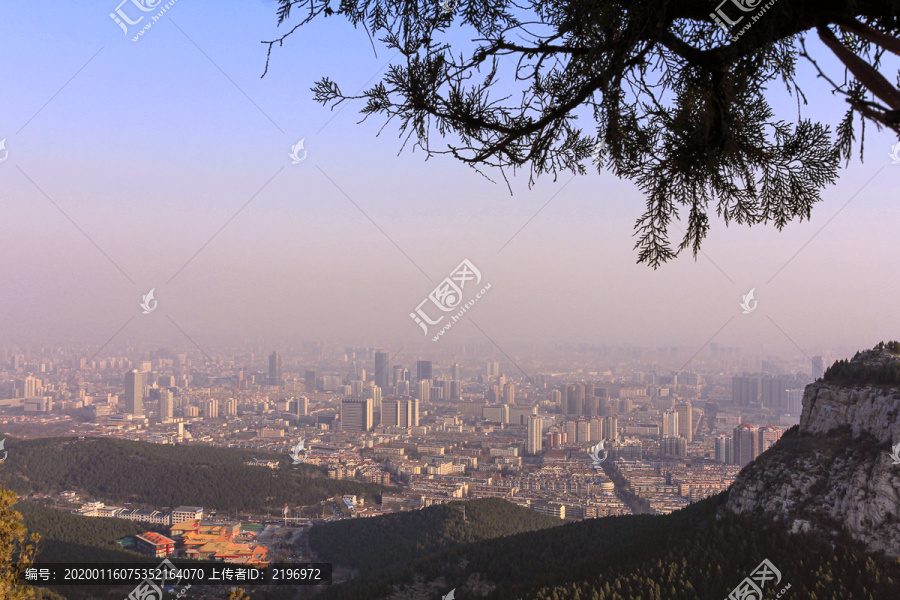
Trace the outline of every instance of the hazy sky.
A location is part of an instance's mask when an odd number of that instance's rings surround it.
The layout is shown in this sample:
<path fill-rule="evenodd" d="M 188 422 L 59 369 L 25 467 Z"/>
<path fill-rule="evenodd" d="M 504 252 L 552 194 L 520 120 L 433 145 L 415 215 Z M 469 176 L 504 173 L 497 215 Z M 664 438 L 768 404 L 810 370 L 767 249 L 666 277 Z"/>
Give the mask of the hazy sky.
<path fill-rule="evenodd" d="M 259 41 L 278 36 L 273 2 L 216 2 L 179 1 L 135 44 L 108 18 L 117 2 L 92 0 L 85 3 L 4 3 L 0 10 L 0 132 L 10 156 L 0 166 L 0 265 L 0 343 L 104 342 L 134 316 L 117 340 L 187 344 L 173 321 L 203 347 L 220 336 L 278 336 L 286 333 L 341 343 L 429 349 L 435 346 L 409 318 L 410 311 L 465 257 L 478 266 L 491 289 L 438 344 L 485 341 L 473 321 L 500 345 L 568 341 L 702 346 L 712 335 L 722 345 L 812 354 L 840 347 L 868 347 L 880 339 L 898 338 L 898 209 L 893 197 L 900 170 L 888 157 L 894 136 L 867 128 L 867 162 L 854 161 L 815 209 L 812 221 L 784 229 L 729 227 L 716 219 L 700 260 L 684 256 L 656 271 L 636 263 L 632 225 L 643 209 L 643 199 L 632 184 L 607 174 L 542 179 L 529 191 L 525 176 L 513 180 L 514 195 L 450 158 L 403 152 L 392 125 L 378 138 L 379 118 L 358 126 L 357 105 L 336 114 L 312 101 L 311 85 L 327 74 L 352 94 L 377 73 L 393 55 L 382 47 L 376 58 L 365 35 L 338 18 L 304 28 L 274 52 L 268 75 L 261 79 L 266 49 Z M 802 66 L 812 104 L 803 113 L 833 124 L 844 105 Z M 755 312 L 744 316 L 738 302 L 753 287 L 759 304 Z M 154 287 L 159 309 L 143 316 L 138 303 Z M 287 152 L 304 137 L 307 159 L 293 166 Z M 795 101 L 784 96 L 777 102 L 787 120 L 796 116 Z"/>

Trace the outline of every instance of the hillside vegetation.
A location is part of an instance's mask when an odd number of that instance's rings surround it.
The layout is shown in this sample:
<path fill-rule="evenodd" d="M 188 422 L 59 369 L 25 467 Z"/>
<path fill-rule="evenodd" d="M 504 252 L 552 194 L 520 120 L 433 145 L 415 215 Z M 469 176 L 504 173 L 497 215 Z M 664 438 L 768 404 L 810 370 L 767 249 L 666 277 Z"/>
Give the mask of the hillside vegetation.
<path fill-rule="evenodd" d="M 324 561 L 353 567 L 362 573 L 380 569 L 444 551 L 463 544 L 561 525 L 563 521 L 499 499 L 484 499 L 433 506 L 420 510 L 371 518 L 346 520 L 317 525 L 310 530 L 310 542 L 318 557 Z"/>
<path fill-rule="evenodd" d="M 431 556 L 365 574 L 324 591 L 320 600 L 374 600 L 394 594 L 412 599 L 435 600 L 455 587 L 457 600 L 471 600 L 477 596 L 489 600 L 566 600 L 705 600 L 725 597 L 766 558 L 782 572 L 782 583 L 776 588 L 769 587 L 764 597 L 771 597 L 790 582 L 790 598 L 866 600 L 900 597 L 900 564 L 865 554 L 855 543 L 844 539 L 834 548 L 828 540 L 808 534 L 791 535 L 768 520 L 747 516 L 716 516 L 725 498 L 725 493 L 665 516 L 638 515 L 595 519 L 456 547 Z"/>
<path fill-rule="evenodd" d="M 105 438 L 46 438 L 31 440 L 7 440 L 8 460 L 0 468 L 0 484 L 18 494 L 51 493 L 73 489 L 110 504 L 135 503 L 157 508 L 193 505 L 229 512 L 279 510 L 287 503 L 293 506 L 312 504 L 336 495 L 353 494 L 366 497 L 370 502 L 380 498 L 382 487 L 378 485 L 328 479 L 323 470 L 311 465 L 289 465 L 288 457 L 279 457 L 283 464 L 275 470 L 244 464 L 260 454 L 243 450 L 187 445 L 165 445 Z"/>

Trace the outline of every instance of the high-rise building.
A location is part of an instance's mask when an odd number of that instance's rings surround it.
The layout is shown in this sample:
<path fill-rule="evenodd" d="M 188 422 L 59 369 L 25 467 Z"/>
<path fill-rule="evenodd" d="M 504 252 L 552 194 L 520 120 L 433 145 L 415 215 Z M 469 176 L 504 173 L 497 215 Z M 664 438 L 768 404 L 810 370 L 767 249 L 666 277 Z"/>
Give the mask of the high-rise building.
<path fill-rule="evenodd" d="M 800 415 L 802 411 L 802 401 L 804 393 L 804 389 L 790 389 L 786 391 L 787 401 L 787 405 L 786 409 L 788 414 L 793 415 Z"/>
<path fill-rule="evenodd" d="M 577 438 L 576 431 L 576 421 L 572 420 L 566 422 L 565 427 L 565 431 L 569 443 L 575 443 Z"/>
<path fill-rule="evenodd" d="M 341 429 L 345 431 L 353 431 L 366 432 L 371 430 L 373 425 L 373 400 L 368 399 L 343 399 L 341 405 Z"/>
<path fill-rule="evenodd" d="M 144 380 L 145 374 L 134 369 L 125 374 L 125 412 L 135 416 L 143 416 L 143 400 Z"/>
<path fill-rule="evenodd" d="M 393 365 L 393 385 L 396 387 L 400 381 L 405 379 L 405 371 L 403 365 Z"/>
<path fill-rule="evenodd" d="M 34 398 L 39 394 L 37 393 L 39 386 L 39 380 L 33 376 L 26 376 L 24 380 L 22 387 L 23 391 L 23 398 Z"/>
<path fill-rule="evenodd" d="M 663 415 L 662 424 L 661 438 L 672 437 L 677 436 L 679 430 L 678 425 L 679 413 L 673 409 L 665 412 Z"/>
<path fill-rule="evenodd" d="M 596 417 L 590 419 L 590 434 L 589 441 L 594 442 L 600 441 L 603 437 L 603 422 L 602 418 Z"/>
<path fill-rule="evenodd" d="M 499 376 L 499 362 L 486 362 L 486 376 L 489 378 L 494 378 Z"/>
<path fill-rule="evenodd" d="M 268 384 L 271 386 L 283 386 L 281 357 L 279 356 L 277 352 L 273 351 L 269 358 L 269 363 Z"/>
<path fill-rule="evenodd" d="M 422 380 L 418 382 L 417 390 L 418 388 L 418 399 L 422 401 L 429 401 L 431 398 L 431 389 L 432 385 L 430 380 Z"/>
<path fill-rule="evenodd" d="M 419 427 L 419 399 L 409 399 L 408 402 L 408 421 L 410 427 Z"/>
<path fill-rule="evenodd" d="M 678 426 L 676 435 L 685 439 L 687 443 L 692 442 L 693 424 L 692 406 L 690 402 L 685 402 L 683 403 L 676 403 L 675 407 L 675 411 L 678 415 Z"/>
<path fill-rule="evenodd" d="M 457 363 L 452 366 L 451 375 L 451 381 L 461 381 L 461 366 Z"/>
<path fill-rule="evenodd" d="M 664 456 L 686 456 L 686 439 L 682 437 L 664 437 L 660 444 L 660 454 Z"/>
<path fill-rule="evenodd" d="M 207 419 L 215 419 L 219 417 L 219 403 L 218 399 L 210 399 L 203 404 L 203 417 Z"/>
<path fill-rule="evenodd" d="M 237 400 L 232 398 L 225 401 L 223 411 L 225 416 L 230 416 L 232 417 L 237 416 Z"/>
<path fill-rule="evenodd" d="M 618 419 L 614 416 L 610 416 L 608 417 L 604 417 L 603 424 L 603 439 L 614 441 L 618 438 Z"/>
<path fill-rule="evenodd" d="M 159 391 L 159 420 L 164 423 L 172 420 L 174 416 L 174 396 L 171 390 L 164 388 Z"/>
<path fill-rule="evenodd" d="M 293 400 L 293 411 L 295 415 L 300 416 L 304 416 L 309 414 L 309 401 L 307 397 L 303 396 Z"/>
<path fill-rule="evenodd" d="M 306 370 L 304 379 L 307 392 L 316 392 L 318 388 L 317 385 L 317 371 L 313 370 Z"/>
<path fill-rule="evenodd" d="M 390 355 L 386 352 L 380 350 L 375 352 L 374 361 L 374 381 L 375 385 L 383 389 L 388 388 L 388 380 L 390 373 L 388 370 L 388 366 Z"/>
<path fill-rule="evenodd" d="M 571 416 L 582 415 L 584 408 L 584 386 L 579 384 L 565 386 L 566 392 L 566 414 Z"/>
<path fill-rule="evenodd" d="M 551 390 L 551 401 L 555 406 L 559 406 L 562 408 L 566 408 L 562 404 L 562 393 L 558 390 Z"/>
<path fill-rule="evenodd" d="M 589 421 L 585 420 L 578 420 L 576 423 L 576 443 L 584 443 L 590 441 L 590 425 Z"/>
<path fill-rule="evenodd" d="M 526 453 L 530 455 L 537 455 L 541 453 L 542 447 L 542 417 L 536 415 L 532 415 L 528 417 L 527 427 L 526 448 Z"/>
<path fill-rule="evenodd" d="M 761 454 L 770 448 L 779 440 L 783 432 L 780 428 L 772 426 L 759 427 L 758 434 L 758 453 Z"/>
<path fill-rule="evenodd" d="M 503 389 L 503 402 L 511 405 L 515 404 L 515 388 L 514 383 L 510 382 L 506 383 Z"/>
<path fill-rule="evenodd" d="M 732 379 L 732 403 L 738 406 L 746 406 L 757 402 L 759 397 L 759 378 L 756 376 L 734 376 Z"/>
<path fill-rule="evenodd" d="M 427 361 L 421 360 L 416 362 L 416 372 L 418 381 L 429 380 L 433 379 L 433 366 L 432 361 Z"/>
<path fill-rule="evenodd" d="M 405 401 L 395 398 L 387 398 L 382 401 L 382 408 L 380 414 L 380 422 L 381 426 L 400 427 L 400 405 Z"/>
<path fill-rule="evenodd" d="M 583 410 L 583 414 L 586 416 L 597 416 L 599 411 L 599 398 L 593 395 L 593 389 L 591 389 L 591 394 L 588 394 L 586 388 Z"/>
<path fill-rule="evenodd" d="M 756 428 L 748 424 L 742 424 L 734 429 L 733 434 L 733 452 L 732 454 L 733 464 L 740 466 L 744 466 L 754 460 L 758 455 L 758 433 Z"/>
<path fill-rule="evenodd" d="M 731 463 L 730 456 L 730 447 L 732 442 L 730 437 L 723 435 L 718 435 L 715 440 L 715 460 L 727 464 Z"/>
<path fill-rule="evenodd" d="M 381 425 L 406 428 L 418 426 L 418 400 L 412 399 L 393 398 L 383 399 L 382 405 L 381 418 Z"/>
<path fill-rule="evenodd" d="M 382 389 L 374 385 L 370 381 L 370 383 L 364 390 L 366 398 L 372 400 L 374 410 L 381 410 L 382 402 Z"/>

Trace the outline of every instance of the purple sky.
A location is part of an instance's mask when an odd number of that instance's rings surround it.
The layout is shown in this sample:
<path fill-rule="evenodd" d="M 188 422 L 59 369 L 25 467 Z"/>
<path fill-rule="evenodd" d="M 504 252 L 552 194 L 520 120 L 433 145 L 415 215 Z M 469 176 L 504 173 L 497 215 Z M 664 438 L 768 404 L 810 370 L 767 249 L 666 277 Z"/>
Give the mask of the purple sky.
<path fill-rule="evenodd" d="M 644 208 L 636 187 L 607 173 L 542 179 L 529 191 L 525 176 L 513 180 L 514 195 L 446 156 L 424 162 L 423 153 L 403 152 L 392 125 L 378 138 L 379 119 L 360 125 L 356 105 L 335 115 L 313 101 L 309 88 L 322 74 L 332 76 L 346 91 L 356 91 L 391 59 L 383 47 L 375 57 L 364 34 L 335 18 L 310 26 L 276 50 L 269 74 L 261 80 L 266 50 L 259 42 L 277 35 L 273 2 L 220 2 L 213 13 L 202 3 L 180 0 L 135 44 L 108 17 L 116 3 L 91 1 L 86 5 L 5 3 L 0 20 L 0 132 L 10 156 L 0 166 L 2 289 L 0 293 L 0 338 L 8 343 L 103 343 L 131 318 L 119 341 L 185 344 L 173 321 L 202 346 L 224 338 L 293 335 L 345 344 L 432 349 L 433 345 L 407 315 L 465 257 L 478 266 L 492 290 L 438 344 L 485 340 L 470 319 L 501 345 L 567 341 L 702 346 L 716 331 L 719 344 L 794 354 L 867 347 L 879 340 L 900 337 L 896 269 L 900 215 L 892 197 L 900 171 L 888 158 L 894 136 L 867 128 L 867 162 L 854 161 L 813 212 L 813 220 L 784 229 L 730 227 L 715 219 L 703 255 L 695 262 L 688 254 L 656 271 L 636 264 L 631 227 Z M 807 95 L 816 101 L 803 114 L 834 123 L 843 105 L 802 65 Z M 759 304 L 755 312 L 744 316 L 738 302 L 753 287 Z M 137 303 L 153 287 L 159 309 L 144 316 Z M 788 120 L 796 116 L 796 103 L 781 92 L 776 105 Z M 303 137 L 308 156 L 293 166 L 287 152 Z M 498 252 L 530 218 L 531 222 Z"/>

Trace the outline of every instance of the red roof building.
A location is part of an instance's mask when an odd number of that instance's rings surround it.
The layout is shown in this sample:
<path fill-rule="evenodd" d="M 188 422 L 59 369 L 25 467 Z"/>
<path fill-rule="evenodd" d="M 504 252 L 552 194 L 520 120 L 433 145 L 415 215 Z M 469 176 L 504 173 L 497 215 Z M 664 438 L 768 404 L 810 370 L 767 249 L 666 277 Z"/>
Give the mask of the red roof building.
<path fill-rule="evenodd" d="M 146 532 L 146 533 L 135 536 L 137 549 L 141 552 L 160 558 L 167 557 L 174 553 L 175 541 L 167 537 L 155 532 Z"/>

